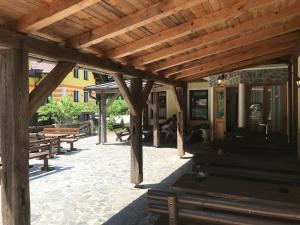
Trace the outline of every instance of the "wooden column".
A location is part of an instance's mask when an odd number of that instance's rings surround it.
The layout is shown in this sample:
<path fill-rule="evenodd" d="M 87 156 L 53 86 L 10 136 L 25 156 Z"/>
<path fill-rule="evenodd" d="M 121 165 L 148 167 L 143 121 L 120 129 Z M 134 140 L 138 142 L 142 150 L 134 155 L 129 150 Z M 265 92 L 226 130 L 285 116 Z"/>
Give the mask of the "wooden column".
<path fill-rule="evenodd" d="M 101 144 L 101 94 L 97 94 L 96 97 L 96 98 L 98 102 L 99 113 L 98 120 L 98 141 L 97 145 Z"/>
<path fill-rule="evenodd" d="M 143 180 L 143 163 L 142 140 L 142 107 L 138 107 L 139 104 L 136 103 L 142 102 L 142 79 L 138 78 L 134 79 L 131 79 L 130 94 L 134 103 L 136 111 L 135 115 L 131 113 L 130 118 L 130 122 L 131 144 L 131 182 L 136 185 L 140 184 Z"/>
<path fill-rule="evenodd" d="M 288 137 L 288 143 L 291 143 L 292 141 L 292 134 L 293 126 L 292 113 L 293 109 L 292 102 L 292 66 L 289 62 L 288 67 L 288 85 L 287 92 L 288 90 L 287 97 L 287 114 L 288 122 L 287 127 L 288 127 L 287 131 Z"/>
<path fill-rule="evenodd" d="M 298 98 L 298 89 L 297 85 L 298 75 L 298 57 L 297 59 L 296 57 L 292 59 L 293 70 L 292 77 L 292 107 L 293 105 L 292 114 L 293 125 L 292 128 L 292 139 L 294 143 L 296 143 L 298 138 Z"/>
<path fill-rule="evenodd" d="M 184 147 L 185 141 L 185 96 L 185 88 L 181 87 L 173 87 L 172 89 L 175 99 L 175 101 L 177 109 L 177 146 L 178 152 L 180 157 L 183 157 L 185 154 L 185 145 Z"/>
<path fill-rule="evenodd" d="M 160 139 L 159 122 L 159 93 L 157 92 L 153 92 L 153 146 L 158 148 L 159 146 L 160 148 Z"/>
<path fill-rule="evenodd" d="M 30 205 L 28 160 L 29 156 L 28 151 L 29 146 L 28 131 L 28 101 L 29 97 L 28 82 L 28 54 L 20 50 L 0 50 L 0 137 L 0 144 L 2 165 L 1 182 L 2 223 L 5 225 L 30 225 Z"/>
<path fill-rule="evenodd" d="M 106 97 L 105 93 L 101 93 L 100 108 L 101 113 L 100 120 L 100 134 L 101 132 L 100 139 L 100 143 L 103 144 L 107 142 L 107 137 L 106 120 Z"/>

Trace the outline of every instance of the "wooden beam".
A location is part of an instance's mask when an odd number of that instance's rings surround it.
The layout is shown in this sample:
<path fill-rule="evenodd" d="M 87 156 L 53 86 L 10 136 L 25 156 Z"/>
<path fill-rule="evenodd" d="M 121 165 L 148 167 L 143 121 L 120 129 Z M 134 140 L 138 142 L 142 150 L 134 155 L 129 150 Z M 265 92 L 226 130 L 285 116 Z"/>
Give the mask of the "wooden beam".
<path fill-rule="evenodd" d="M 184 84 L 157 75 L 150 72 L 145 71 L 137 69 L 131 66 L 127 66 L 113 61 L 107 58 L 103 58 L 97 57 L 93 55 L 81 52 L 77 50 L 71 48 L 60 46 L 57 44 L 49 42 L 25 35 L 11 31 L 6 29 L 0 28 L 0 47 L 13 48 L 22 48 L 32 54 L 36 57 L 43 58 L 50 58 L 55 59 L 59 61 L 63 61 L 72 62 L 87 68 L 94 70 L 100 70 L 117 73 L 121 73 L 130 78 L 142 78 L 146 80 L 150 80 L 155 81 L 158 83 L 170 86 L 181 86 Z"/>
<path fill-rule="evenodd" d="M 126 101 L 128 105 L 130 112 L 133 115 L 137 115 L 138 110 L 139 112 L 139 107 L 137 103 L 134 100 L 134 99 L 131 94 L 123 78 L 122 74 L 116 74 L 113 76 L 119 88 L 120 92 Z"/>
<path fill-rule="evenodd" d="M 59 85 L 64 79 L 72 70 L 76 65 L 75 63 L 63 62 L 59 62 L 49 74 L 39 83 L 37 87 L 33 89 L 29 96 L 29 118 L 34 115 L 34 114 L 39 107 L 44 103 L 51 94 Z"/>
<path fill-rule="evenodd" d="M 273 23 L 282 18 L 281 14 L 274 14 L 273 11 L 271 15 L 266 15 L 262 17 L 247 21 L 236 26 L 212 33 L 193 39 L 190 41 L 181 43 L 172 47 L 160 50 L 135 59 L 129 64 L 136 66 L 140 66 L 172 56 L 193 49 L 206 46 L 213 42 L 222 40 L 242 33 L 242 31 L 254 29 L 258 29 L 258 26 L 262 27 L 266 25 L 266 23 Z M 298 30 L 300 27 L 300 18 L 297 17 L 285 22 L 262 30 L 251 33 L 248 32 L 247 35 L 241 36 L 229 41 L 226 41 L 216 45 L 211 45 L 211 47 L 200 49 L 192 54 L 185 61 L 189 61 L 199 58 L 210 55 L 215 54 L 247 44 L 256 42 L 260 40 L 264 40 Z M 185 57 L 176 57 L 171 60 L 168 60 L 160 65 L 159 64 L 153 68 L 150 67 L 150 70 L 157 71 L 175 64 L 181 63 L 181 60 Z M 292 16 L 289 12 L 291 11 L 290 8 L 284 10 L 289 13 L 285 16 Z M 253 22 L 257 20 L 257 24 Z M 299 11 L 296 12 L 300 15 Z"/>
<path fill-rule="evenodd" d="M 107 52 L 107 56 L 110 58 L 119 58 L 127 56 L 161 44 L 190 34 L 196 31 L 205 29 L 211 27 L 228 20 L 232 18 L 235 18 L 243 14 L 249 10 L 251 10 L 278 2 L 278 0 L 269 0 L 271 1 L 263 0 L 255 0 L 251 1 L 243 0 L 237 3 L 225 8 L 218 10 L 206 15 L 200 17 L 196 19 L 182 24 L 177 26 L 154 34 L 125 45 Z"/>
<path fill-rule="evenodd" d="M 12 23 L 11 26 L 14 30 L 16 30 L 20 32 L 29 33 L 39 30 L 56 22 L 65 18 L 77 12 L 95 4 L 101 0 L 56 0 L 36 9 L 23 16 L 17 20 Z"/>
<path fill-rule="evenodd" d="M 2 224 L 17 225 L 30 225 L 30 205 L 29 182 L 29 167 L 28 163 L 29 159 L 28 148 L 29 150 L 28 125 L 28 99 L 29 95 L 28 84 L 28 54 L 20 50 L 0 50 L 0 111 L 0 142 L 2 169 L 1 170 L 1 196 L 2 218 Z"/>
<path fill-rule="evenodd" d="M 121 93 L 119 92 L 118 92 L 114 94 L 111 98 L 106 104 L 106 109 L 108 109 L 117 98 L 118 97 L 119 97 Z"/>
<path fill-rule="evenodd" d="M 135 184 L 135 186 L 138 186 L 143 180 L 143 161 L 142 138 L 142 109 L 140 106 L 137 110 L 135 115 L 134 116 L 131 112 L 130 119 L 130 126 L 131 148 L 131 183 Z M 130 94 L 132 97 L 134 102 L 139 103 L 137 102 L 141 102 L 142 98 L 141 94 L 142 92 L 142 79 L 132 79 L 131 82 L 130 90 Z"/>
<path fill-rule="evenodd" d="M 215 45 L 202 49 L 197 50 L 191 53 L 178 56 L 168 60 L 156 63 L 152 66 L 147 67 L 148 70 L 157 72 L 158 71 L 186 63 L 213 55 L 216 55 L 233 49 L 238 48 L 266 40 L 270 40 L 271 41 L 276 40 L 277 36 L 287 37 L 296 35 L 294 33 L 286 34 L 285 30 L 286 30 L 284 25 L 279 25 L 271 28 L 249 34 L 243 36 L 235 39 L 219 43 L 219 44 Z M 293 26 L 293 29 L 288 31 L 294 31 L 300 29 L 300 20 L 297 21 L 297 26 Z M 278 31 L 278 36 L 277 34 Z"/>
<path fill-rule="evenodd" d="M 153 111 L 153 146 L 157 148 L 160 147 L 160 137 L 159 120 L 159 93 L 157 92 L 153 92 L 153 104 L 151 108 Z"/>
<path fill-rule="evenodd" d="M 186 97 L 185 99 L 186 93 L 186 89 L 182 88 L 172 88 L 172 91 L 174 95 L 177 109 L 177 147 L 179 156 L 182 157 L 185 155 L 185 107 Z"/>
<path fill-rule="evenodd" d="M 142 95 L 142 106 L 143 104 L 142 109 L 144 109 L 147 105 L 147 101 L 149 97 L 149 95 L 151 91 L 154 84 L 154 82 L 152 81 L 148 81 L 146 84 L 146 85 L 143 90 Z"/>
<path fill-rule="evenodd" d="M 170 0 L 168 1 L 162 1 L 155 4 L 147 8 L 144 8 L 134 13 L 96 28 L 74 37 L 69 40 L 69 42 L 73 47 L 78 48 L 85 48 L 94 45 L 103 41 L 107 39 L 113 38 L 120 35 L 161 19 L 177 13 L 182 10 L 190 8 L 199 4 L 206 0 L 188 0 L 190 1 L 182 0 Z"/>
<path fill-rule="evenodd" d="M 228 64 L 242 61 L 257 57 L 264 55 L 269 54 L 290 48 L 295 46 L 295 41 L 292 41 L 298 38 L 294 36 L 289 38 L 283 37 L 270 40 L 253 45 L 247 47 L 240 50 L 241 51 L 232 55 L 230 51 L 225 54 L 232 56 L 230 57 L 225 57 L 216 59 L 211 58 L 208 62 L 204 62 L 198 66 L 177 74 L 175 74 L 176 79 L 181 79 L 185 77 L 188 77 L 197 73 L 208 70 Z"/>
<path fill-rule="evenodd" d="M 265 55 L 247 60 L 235 63 L 230 63 L 227 65 L 222 66 L 224 67 L 212 68 L 212 69 L 208 71 L 200 72 L 199 73 L 192 76 L 188 77 L 184 80 L 190 81 L 199 79 L 205 77 L 211 76 L 212 75 L 224 73 L 247 68 L 268 63 L 272 63 L 271 59 L 275 59 L 280 57 L 287 56 L 291 54 L 293 48 L 289 48 L 289 49 L 284 50 Z"/>
<path fill-rule="evenodd" d="M 180 97 L 178 92 L 177 91 L 175 87 L 174 86 L 171 90 L 175 99 L 175 103 L 177 111 L 180 112 L 181 112 L 183 107 L 182 106 L 182 102 L 180 101 L 182 101 Z"/>

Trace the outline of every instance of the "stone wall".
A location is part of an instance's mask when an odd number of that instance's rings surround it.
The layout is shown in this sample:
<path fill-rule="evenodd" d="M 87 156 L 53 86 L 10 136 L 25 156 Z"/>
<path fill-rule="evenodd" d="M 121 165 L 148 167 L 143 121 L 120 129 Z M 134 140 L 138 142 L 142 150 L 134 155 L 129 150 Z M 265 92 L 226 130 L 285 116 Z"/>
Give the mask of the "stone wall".
<path fill-rule="evenodd" d="M 271 83 L 278 82 L 282 83 L 287 81 L 288 79 L 288 69 L 286 68 L 279 68 L 281 69 L 275 68 L 277 69 L 266 69 L 248 70 L 244 70 L 225 73 L 223 74 L 224 75 L 224 79 L 223 83 L 225 86 L 236 85 L 240 83 L 249 84 L 258 84 Z M 214 87 L 218 86 L 217 83 L 218 77 L 222 76 L 223 75 L 222 74 L 218 75 L 212 76 L 210 78 L 210 86 Z"/>

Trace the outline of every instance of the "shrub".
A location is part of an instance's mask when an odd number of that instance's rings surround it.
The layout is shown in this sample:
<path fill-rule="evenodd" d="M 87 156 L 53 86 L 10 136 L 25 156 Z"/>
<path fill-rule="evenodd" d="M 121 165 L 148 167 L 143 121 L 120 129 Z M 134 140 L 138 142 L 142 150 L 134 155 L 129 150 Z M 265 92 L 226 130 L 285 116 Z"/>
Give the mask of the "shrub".
<path fill-rule="evenodd" d="M 38 109 L 37 112 L 39 116 L 38 121 L 48 121 L 49 119 L 53 119 L 57 124 L 61 124 L 65 123 L 67 118 L 71 118 L 75 120 L 79 118 L 78 117 L 83 111 L 88 110 L 93 110 L 96 108 L 91 104 L 93 103 L 83 103 L 73 102 L 70 97 L 66 96 L 68 97 L 64 97 L 59 101 L 54 99 L 53 97 L 49 98 L 49 101 Z"/>

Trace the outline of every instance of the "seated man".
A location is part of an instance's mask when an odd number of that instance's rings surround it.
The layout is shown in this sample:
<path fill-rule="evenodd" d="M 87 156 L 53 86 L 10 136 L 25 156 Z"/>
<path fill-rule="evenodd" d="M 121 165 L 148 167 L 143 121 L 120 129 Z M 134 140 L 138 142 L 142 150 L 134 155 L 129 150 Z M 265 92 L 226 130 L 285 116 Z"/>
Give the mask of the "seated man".
<path fill-rule="evenodd" d="M 162 130 L 160 131 L 164 134 L 164 138 L 167 142 L 167 140 L 174 141 L 176 138 L 176 123 L 173 118 L 169 118 L 165 123 L 166 124 L 162 125 Z"/>

